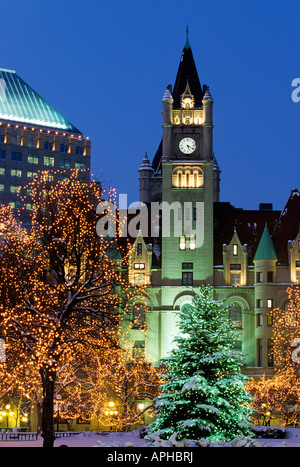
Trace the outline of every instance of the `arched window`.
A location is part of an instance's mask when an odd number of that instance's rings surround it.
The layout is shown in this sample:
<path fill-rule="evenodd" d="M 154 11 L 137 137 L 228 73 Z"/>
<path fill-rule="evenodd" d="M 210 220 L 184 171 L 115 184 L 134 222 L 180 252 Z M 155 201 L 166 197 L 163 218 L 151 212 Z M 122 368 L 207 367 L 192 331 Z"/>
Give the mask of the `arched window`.
<path fill-rule="evenodd" d="M 185 188 L 183 189 L 189 188 L 193 189 L 198 188 L 202 188 L 204 185 L 204 175 L 202 169 L 198 167 L 187 165 L 182 165 L 173 168 L 172 177 L 172 187 L 175 188 Z"/>

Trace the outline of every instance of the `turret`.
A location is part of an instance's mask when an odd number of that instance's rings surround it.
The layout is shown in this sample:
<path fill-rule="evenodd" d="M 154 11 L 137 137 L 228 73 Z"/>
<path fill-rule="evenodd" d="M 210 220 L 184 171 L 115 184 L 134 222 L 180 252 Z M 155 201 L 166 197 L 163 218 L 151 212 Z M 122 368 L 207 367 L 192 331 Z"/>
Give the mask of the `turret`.
<path fill-rule="evenodd" d="M 146 151 L 141 165 L 138 171 L 139 171 L 139 197 L 141 202 L 147 203 L 151 202 L 151 181 L 153 174 L 153 169 L 151 165 Z"/>
<path fill-rule="evenodd" d="M 162 152 L 162 161 L 165 162 L 169 161 L 172 154 L 172 127 L 173 129 L 172 120 L 172 116 L 173 98 L 171 92 L 171 85 L 168 85 L 165 92 L 162 100 L 163 108 L 163 126 L 162 124 L 163 129 Z"/>
<path fill-rule="evenodd" d="M 203 156 L 204 160 L 208 161 L 213 159 L 213 100 L 208 86 L 207 88 L 202 101 L 203 105 L 203 120 L 204 118 L 203 127 Z"/>

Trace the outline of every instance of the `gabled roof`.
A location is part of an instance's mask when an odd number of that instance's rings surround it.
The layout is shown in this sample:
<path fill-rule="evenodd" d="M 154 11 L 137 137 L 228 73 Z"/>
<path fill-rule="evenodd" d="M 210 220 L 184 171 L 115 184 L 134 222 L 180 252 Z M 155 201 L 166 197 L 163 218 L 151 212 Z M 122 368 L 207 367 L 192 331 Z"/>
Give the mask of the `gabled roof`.
<path fill-rule="evenodd" d="M 277 256 L 272 239 L 268 230 L 267 224 L 266 222 L 265 228 L 262 235 L 257 249 L 254 257 L 254 261 L 259 260 L 277 260 Z"/>
<path fill-rule="evenodd" d="M 14 70 L 7 70 L 0 68 L 0 120 L 6 120 L 10 122 L 14 122 L 39 126 L 69 131 L 73 133 L 80 133 L 80 131 L 74 126 L 56 110 L 43 98 L 18 76 Z"/>

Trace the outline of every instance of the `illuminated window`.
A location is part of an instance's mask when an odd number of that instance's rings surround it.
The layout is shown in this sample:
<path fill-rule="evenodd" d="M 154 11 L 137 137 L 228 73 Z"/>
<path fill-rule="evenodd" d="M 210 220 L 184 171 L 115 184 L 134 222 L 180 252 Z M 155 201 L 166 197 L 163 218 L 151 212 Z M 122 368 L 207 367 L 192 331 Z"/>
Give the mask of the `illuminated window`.
<path fill-rule="evenodd" d="M 85 170 L 86 168 L 86 164 L 83 162 L 75 162 L 75 168 L 81 170 Z"/>
<path fill-rule="evenodd" d="M 71 168 L 70 167 L 70 161 L 67 159 L 61 159 L 60 162 L 60 168 L 67 169 Z"/>
<path fill-rule="evenodd" d="M 273 299 L 268 299 L 267 302 L 267 307 L 270 309 L 274 308 L 273 307 Z"/>
<path fill-rule="evenodd" d="M 11 176 L 14 177 L 21 178 L 22 176 L 22 170 L 20 169 L 11 169 Z"/>
<path fill-rule="evenodd" d="M 21 186 L 19 185 L 10 185 L 10 192 L 13 193 L 19 193 L 21 189 Z"/>
<path fill-rule="evenodd" d="M 236 256 L 238 255 L 238 245 L 237 244 L 233 244 L 233 255 Z"/>
<path fill-rule="evenodd" d="M 30 155 L 28 157 L 28 163 L 37 165 L 39 162 L 38 156 Z"/>
<path fill-rule="evenodd" d="M 0 184 L 0 192 L 4 192 L 5 188 L 4 184 Z"/>
<path fill-rule="evenodd" d="M 179 245 L 180 250 L 185 250 L 186 248 L 186 239 L 185 235 L 181 235 L 183 236 L 180 236 Z"/>
<path fill-rule="evenodd" d="M 195 250 L 196 248 L 196 238 L 194 235 L 190 237 L 190 241 L 189 246 L 190 250 Z"/>
<path fill-rule="evenodd" d="M 202 188 L 204 184 L 204 178 L 202 169 L 199 167 L 195 167 L 187 165 L 185 166 L 178 166 L 173 169 L 172 176 L 172 188 L 182 188 L 184 189 L 189 188 Z"/>
<path fill-rule="evenodd" d="M 134 265 L 134 269 L 137 270 L 144 270 L 145 268 L 145 263 L 135 263 Z"/>
<path fill-rule="evenodd" d="M 230 276 L 230 280 L 231 286 L 235 287 L 239 287 L 240 285 L 241 274 L 238 272 L 231 272 Z"/>
<path fill-rule="evenodd" d="M 44 156 L 44 165 L 47 166 L 54 167 L 54 157 Z"/>
<path fill-rule="evenodd" d="M 4 167 L 0 167 L 0 176 L 4 176 L 5 174 L 5 168 Z"/>

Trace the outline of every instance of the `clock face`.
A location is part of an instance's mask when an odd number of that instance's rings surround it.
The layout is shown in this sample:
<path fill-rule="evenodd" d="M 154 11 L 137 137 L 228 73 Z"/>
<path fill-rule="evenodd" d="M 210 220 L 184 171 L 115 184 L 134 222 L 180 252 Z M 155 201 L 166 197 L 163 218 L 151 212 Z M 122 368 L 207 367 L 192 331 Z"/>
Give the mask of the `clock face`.
<path fill-rule="evenodd" d="M 194 152 L 196 148 L 196 142 L 190 137 L 186 137 L 182 139 L 179 144 L 179 149 L 185 154 L 190 154 Z"/>

